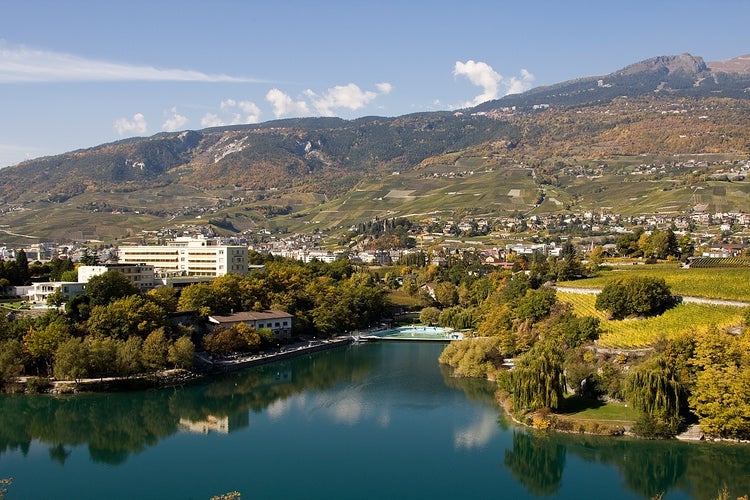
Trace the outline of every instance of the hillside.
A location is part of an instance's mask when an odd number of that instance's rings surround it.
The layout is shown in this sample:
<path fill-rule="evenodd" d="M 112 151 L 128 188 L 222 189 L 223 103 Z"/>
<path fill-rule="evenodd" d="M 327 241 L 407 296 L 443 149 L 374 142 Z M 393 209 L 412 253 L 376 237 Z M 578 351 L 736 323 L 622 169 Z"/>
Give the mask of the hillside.
<path fill-rule="evenodd" d="M 746 56 L 721 63 L 704 63 L 702 59 L 685 54 L 642 61 L 605 76 L 583 78 L 510 96 L 459 112 L 422 113 L 391 118 L 367 117 L 349 121 L 335 118 L 305 118 L 135 138 L 26 162 L 4 169 L 0 181 L 0 224 L 10 239 L 28 237 L 116 240 L 170 224 L 210 220 L 230 232 L 269 226 L 269 217 L 294 230 L 312 222 L 333 227 L 388 214 L 413 215 L 441 211 L 510 213 L 530 211 L 556 213 L 583 206 L 612 206 L 625 213 L 649 209 L 690 210 L 698 187 L 704 187 L 700 202 L 731 210 L 748 206 L 745 182 L 732 182 L 732 189 L 714 189 L 707 162 L 743 162 L 750 152 L 750 130 L 744 124 L 750 114 L 750 71 Z M 672 166 L 654 174 L 631 176 L 643 164 Z M 613 185 L 632 184 L 626 196 L 612 198 Z M 658 192 L 659 203 L 643 204 L 646 195 Z M 540 193 L 544 193 L 547 203 L 538 204 Z M 691 189 L 692 197 L 678 190 Z"/>

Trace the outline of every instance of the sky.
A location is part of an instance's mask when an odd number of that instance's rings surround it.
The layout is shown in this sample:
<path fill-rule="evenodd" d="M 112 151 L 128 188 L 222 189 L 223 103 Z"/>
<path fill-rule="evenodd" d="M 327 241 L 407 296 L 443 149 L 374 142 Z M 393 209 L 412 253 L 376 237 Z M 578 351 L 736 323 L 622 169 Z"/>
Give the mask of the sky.
<path fill-rule="evenodd" d="M 483 1 L 405 0 L 181 0 L 0 0 L 0 167 L 43 156 L 58 154 L 130 137 L 303 116 L 337 116 L 348 120 L 363 116 L 396 116 L 416 112 L 458 109 L 532 88 L 586 76 L 604 75 L 641 60 L 662 55 L 690 53 L 710 62 L 750 54 L 750 0 L 631 0 L 627 2 L 568 0 Z"/>

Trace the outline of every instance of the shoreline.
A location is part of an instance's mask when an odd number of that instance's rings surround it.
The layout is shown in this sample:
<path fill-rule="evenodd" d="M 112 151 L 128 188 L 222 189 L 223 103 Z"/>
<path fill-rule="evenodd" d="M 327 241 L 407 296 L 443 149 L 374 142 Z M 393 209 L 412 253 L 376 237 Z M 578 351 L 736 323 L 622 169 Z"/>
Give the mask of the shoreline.
<path fill-rule="evenodd" d="M 196 363 L 192 370 L 182 369 L 172 369 L 130 377 L 109 377 L 74 380 L 51 380 L 40 377 L 19 377 L 16 382 L 22 389 L 18 393 L 27 394 L 34 394 L 26 389 L 26 384 L 29 379 L 40 379 L 48 383 L 48 389 L 38 392 L 55 395 L 108 392 L 134 391 L 177 386 L 211 378 L 213 376 L 241 370 L 277 361 L 288 359 L 353 343 L 354 339 L 350 336 L 337 336 L 330 339 L 325 339 L 299 342 L 268 351 L 261 354 L 249 354 L 235 357 L 231 359 L 212 360 L 207 358 L 201 353 L 196 353 Z"/>

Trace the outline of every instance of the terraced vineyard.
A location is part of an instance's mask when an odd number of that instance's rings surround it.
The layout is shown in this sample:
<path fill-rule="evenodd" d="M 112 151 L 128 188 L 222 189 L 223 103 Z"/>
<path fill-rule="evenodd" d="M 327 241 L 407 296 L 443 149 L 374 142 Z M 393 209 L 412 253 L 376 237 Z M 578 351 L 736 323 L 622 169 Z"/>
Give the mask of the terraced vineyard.
<path fill-rule="evenodd" d="M 700 332 L 712 327 L 723 329 L 733 328 L 742 324 L 743 308 L 716 305 L 688 303 L 678 305 L 659 316 L 645 319 L 633 319 L 617 321 L 610 321 L 604 312 L 596 310 L 594 306 L 596 298 L 594 294 L 584 294 L 557 292 L 559 300 L 572 304 L 574 312 L 581 316 L 592 316 L 600 318 L 602 331 L 598 344 L 602 347 L 616 349 L 635 349 L 653 346 L 658 340 L 674 338 L 683 333 Z"/>
<path fill-rule="evenodd" d="M 688 269 L 680 268 L 678 264 L 665 264 L 663 265 L 641 265 L 616 269 L 611 271 L 605 271 L 595 278 L 559 283 L 560 286 L 580 288 L 602 288 L 611 280 L 621 278 L 625 276 L 641 276 L 659 278 L 663 278 L 671 288 L 673 293 L 679 295 L 750 302 L 750 268 L 745 267 L 725 268 L 710 268 Z"/>

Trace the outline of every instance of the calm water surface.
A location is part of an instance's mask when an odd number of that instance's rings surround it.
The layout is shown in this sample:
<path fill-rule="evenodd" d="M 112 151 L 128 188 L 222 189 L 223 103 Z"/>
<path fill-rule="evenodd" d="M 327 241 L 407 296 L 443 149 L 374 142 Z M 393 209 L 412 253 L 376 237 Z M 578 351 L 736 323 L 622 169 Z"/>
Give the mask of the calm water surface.
<path fill-rule="evenodd" d="M 492 383 L 454 379 L 436 363 L 443 344 L 381 343 L 344 347 L 254 369 L 188 387 L 131 393 L 57 397 L 0 397 L 0 478 L 13 477 L 7 499 L 76 498 L 116 498 L 202 499 L 237 490 L 244 499 L 285 498 L 428 499 L 489 498 L 650 498 L 662 492 L 665 498 L 714 498 L 725 485 L 733 497 L 750 492 L 750 446 L 646 441 L 611 438 L 534 434 L 506 423 L 494 405 Z"/>

